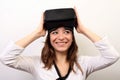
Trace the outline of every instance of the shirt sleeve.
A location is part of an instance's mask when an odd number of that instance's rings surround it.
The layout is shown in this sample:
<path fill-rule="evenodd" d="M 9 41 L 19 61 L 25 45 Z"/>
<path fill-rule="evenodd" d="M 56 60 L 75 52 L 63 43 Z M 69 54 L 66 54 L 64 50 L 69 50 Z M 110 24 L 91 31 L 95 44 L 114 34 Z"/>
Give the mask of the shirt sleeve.
<path fill-rule="evenodd" d="M 24 71 L 31 73 L 33 72 L 34 66 L 33 68 L 34 63 L 33 58 L 35 57 L 29 56 L 22 56 L 20 55 L 24 50 L 25 49 L 17 45 L 13 42 L 11 42 L 6 48 L 3 52 L 4 53 L 0 54 L 0 61 L 4 64 L 10 67 Z"/>
<path fill-rule="evenodd" d="M 107 38 L 108 37 L 104 37 L 103 39 L 99 41 L 94 43 L 94 44 L 99 51 L 101 55 L 97 56 L 89 57 L 91 56 L 84 56 L 83 61 L 82 59 L 83 62 L 82 63 L 86 64 L 84 66 L 86 69 L 86 76 L 87 76 L 91 73 L 95 71 L 99 70 L 111 65 L 112 64 L 116 62 L 119 58 L 119 54 L 116 50 L 110 43 Z"/>

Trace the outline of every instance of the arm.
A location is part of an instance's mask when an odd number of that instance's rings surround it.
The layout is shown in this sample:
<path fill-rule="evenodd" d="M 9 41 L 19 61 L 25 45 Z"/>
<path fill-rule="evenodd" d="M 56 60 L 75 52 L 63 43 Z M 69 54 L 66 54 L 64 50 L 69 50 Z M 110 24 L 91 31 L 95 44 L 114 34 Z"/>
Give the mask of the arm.
<path fill-rule="evenodd" d="M 3 52 L 4 53 L 0 54 L 0 61 L 4 64 L 8 66 L 13 68 L 18 69 L 32 73 L 30 72 L 32 72 L 34 67 L 33 68 L 34 64 L 34 60 L 38 59 L 39 60 L 38 58 L 31 56 L 32 57 L 28 56 L 22 56 L 20 55 L 24 50 L 26 46 L 27 46 L 32 42 L 40 37 L 45 35 L 46 32 L 45 31 L 43 28 L 43 15 L 42 15 L 40 24 L 36 30 L 35 30 L 30 34 L 19 40 L 14 43 L 15 42 L 10 43 Z"/>
<path fill-rule="evenodd" d="M 82 61 L 85 61 L 81 63 L 84 63 L 84 66 L 86 73 L 87 76 L 91 73 L 95 71 L 99 70 L 111 65 L 112 64 L 116 62 L 119 58 L 119 54 L 116 50 L 109 42 L 106 38 L 102 38 L 93 32 L 88 29 L 84 27 L 80 20 L 80 18 L 78 14 L 78 12 L 76 8 L 74 8 L 76 13 L 78 24 L 77 29 L 76 27 L 77 32 L 82 34 L 92 41 L 101 54 L 100 56 L 96 56 L 92 57 L 88 56 L 87 58 L 87 56 L 82 58 Z"/>
<path fill-rule="evenodd" d="M 85 64 L 85 69 L 87 77 L 90 73 L 91 73 L 95 71 L 97 71 L 105 68 L 113 64 L 117 61 L 118 61 L 118 60 L 120 57 L 119 53 L 118 52 L 110 43 L 107 38 L 108 37 L 105 37 L 100 40 L 94 43 L 94 45 L 95 45 L 97 50 L 99 50 L 100 54 L 101 55 L 95 56 L 84 56 L 83 62 L 84 61 L 83 63 L 85 63 L 84 66 Z"/>

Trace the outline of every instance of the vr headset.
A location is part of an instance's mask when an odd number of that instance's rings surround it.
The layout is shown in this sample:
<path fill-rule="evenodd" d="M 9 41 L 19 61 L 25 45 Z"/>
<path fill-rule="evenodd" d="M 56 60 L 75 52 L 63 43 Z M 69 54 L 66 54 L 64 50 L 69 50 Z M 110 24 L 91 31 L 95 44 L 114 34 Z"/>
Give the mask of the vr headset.
<path fill-rule="evenodd" d="M 75 14 L 75 12 L 73 8 L 61 8 L 59 9 L 54 9 L 46 10 L 44 13 L 44 26 L 45 30 L 52 30 L 50 29 L 61 27 L 61 26 L 66 27 L 73 29 L 73 27 L 76 27 L 77 25 L 77 18 Z"/>

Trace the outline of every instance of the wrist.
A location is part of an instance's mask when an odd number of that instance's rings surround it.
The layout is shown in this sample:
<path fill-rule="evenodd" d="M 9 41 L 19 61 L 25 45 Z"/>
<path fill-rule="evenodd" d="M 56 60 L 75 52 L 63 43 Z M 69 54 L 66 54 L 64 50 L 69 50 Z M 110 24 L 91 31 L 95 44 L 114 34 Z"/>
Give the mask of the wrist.
<path fill-rule="evenodd" d="M 35 31 L 34 30 L 31 34 L 32 37 L 36 39 L 37 39 L 42 36 L 40 34 L 42 33 Z"/>
<path fill-rule="evenodd" d="M 86 35 L 89 30 L 87 28 L 83 27 L 82 26 L 81 33 L 84 35 Z"/>
<path fill-rule="evenodd" d="M 33 34 L 35 38 L 37 38 L 45 36 L 46 32 L 45 30 L 39 31 L 41 30 L 35 30 L 31 33 Z"/>
<path fill-rule="evenodd" d="M 79 27 L 78 25 L 77 32 L 84 35 L 85 35 L 87 31 L 87 28 L 83 27 L 85 26 L 80 25 Z"/>

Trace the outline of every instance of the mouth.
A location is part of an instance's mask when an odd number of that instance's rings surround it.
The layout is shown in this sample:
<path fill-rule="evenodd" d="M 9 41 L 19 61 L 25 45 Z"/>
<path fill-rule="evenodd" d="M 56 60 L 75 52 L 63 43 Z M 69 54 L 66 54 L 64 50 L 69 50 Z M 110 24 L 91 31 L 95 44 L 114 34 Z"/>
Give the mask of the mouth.
<path fill-rule="evenodd" d="M 63 46 L 67 44 L 67 42 L 57 42 L 55 43 L 59 46 Z"/>

